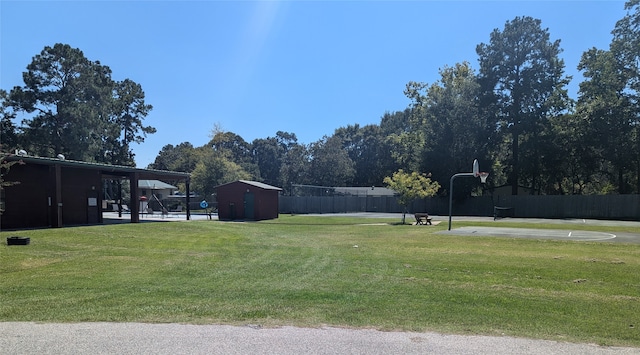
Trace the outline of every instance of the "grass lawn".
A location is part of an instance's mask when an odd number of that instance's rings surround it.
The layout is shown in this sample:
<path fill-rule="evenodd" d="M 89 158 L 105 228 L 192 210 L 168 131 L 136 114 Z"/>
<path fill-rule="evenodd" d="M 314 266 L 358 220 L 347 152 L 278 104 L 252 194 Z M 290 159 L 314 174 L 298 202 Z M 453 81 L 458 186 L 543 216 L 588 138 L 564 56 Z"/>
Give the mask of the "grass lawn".
<path fill-rule="evenodd" d="M 0 233 L 0 321 L 80 322 L 85 321 L 129 322 L 174 322 L 198 324 L 258 324 L 266 326 L 290 325 L 315 327 L 324 325 L 392 330 L 431 331 L 464 334 L 506 335 L 577 342 L 640 347 L 640 245 L 594 242 L 578 242 L 508 238 L 460 237 L 435 233 L 447 229 L 446 222 L 436 226 L 399 225 L 395 220 L 280 215 L 278 220 L 249 223 L 206 221 L 144 223 L 48 229 Z M 31 236 L 30 246 L 6 246 L 5 239 L 11 235 Z M 640 228 L 600 227 L 607 232 L 623 231 L 640 233 Z M 515 224 L 510 226 L 542 228 L 538 225 Z M 493 225 L 489 222 L 467 225 Z M 455 227 L 466 225 L 456 221 Z"/>

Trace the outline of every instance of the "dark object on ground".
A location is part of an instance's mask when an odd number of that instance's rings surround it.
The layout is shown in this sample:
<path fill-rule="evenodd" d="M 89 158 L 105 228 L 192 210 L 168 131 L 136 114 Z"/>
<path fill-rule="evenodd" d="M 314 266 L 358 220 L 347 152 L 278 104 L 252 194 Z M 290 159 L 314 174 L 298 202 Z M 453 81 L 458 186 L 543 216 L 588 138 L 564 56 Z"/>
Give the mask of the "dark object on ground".
<path fill-rule="evenodd" d="M 7 245 L 26 245 L 30 244 L 30 239 L 29 237 L 25 237 L 13 236 L 7 238 Z"/>
<path fill-rule="evenodd" d="M 431 220 L 432 220 L 427 213 L 415 213 L 414 216 L 416 220 L 416 225 L 430 225 L 432 224 Z"/>
<path fill-rule="evenodd" d="M 513 217 L 513 208 L 511 207 L 504 207 L 494 206 L 494 219 L 495 221 L 498 217 L 499 218 Z"/>

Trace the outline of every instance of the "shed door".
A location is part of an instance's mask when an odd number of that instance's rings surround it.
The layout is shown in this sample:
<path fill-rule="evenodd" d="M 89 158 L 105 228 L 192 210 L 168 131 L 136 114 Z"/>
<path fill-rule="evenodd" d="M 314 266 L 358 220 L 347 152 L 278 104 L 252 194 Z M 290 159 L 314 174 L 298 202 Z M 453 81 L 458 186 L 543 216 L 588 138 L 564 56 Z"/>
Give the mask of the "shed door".
<path fill-rule="evenodd" d="M 244 195 L 244 209 L 245 219 L 251 219 L 249 220 L 255 219 L 254 204 L 254 194 L 251 192 L 246 192 Z"/>

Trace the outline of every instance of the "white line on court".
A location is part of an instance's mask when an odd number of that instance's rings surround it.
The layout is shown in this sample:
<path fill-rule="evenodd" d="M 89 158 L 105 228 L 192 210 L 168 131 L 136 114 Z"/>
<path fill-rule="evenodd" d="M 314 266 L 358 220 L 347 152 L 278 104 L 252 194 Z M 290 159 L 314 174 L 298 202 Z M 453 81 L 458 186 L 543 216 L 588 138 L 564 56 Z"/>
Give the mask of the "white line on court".
<path fill-rule="evenodd" d="M 608 237 L 598 238 L 593 238 L 583 239 L 586 240 L 591 241 L 595 241 L 608 240 L 613 239 L 617 237 L 615 234 L 607 233 L 600 232 L 603 234 L 608 235 Z"/>
<path fill-rule="evenodd" d="M 558 239 L 571 238 L 572 241 L 601 241 L 610 240 L 616 238 L 616 235 L 611 233 L 591 231 L 572 231 L 568 232 L 560 230 L 535 229 L 519 228 L 490 227 L 463 227 L 453 230 L 452 234 L 460 233 L 464 235 L 469 234 L 473 235 L 494 236 L 503 236 L 546 239 Z"/>

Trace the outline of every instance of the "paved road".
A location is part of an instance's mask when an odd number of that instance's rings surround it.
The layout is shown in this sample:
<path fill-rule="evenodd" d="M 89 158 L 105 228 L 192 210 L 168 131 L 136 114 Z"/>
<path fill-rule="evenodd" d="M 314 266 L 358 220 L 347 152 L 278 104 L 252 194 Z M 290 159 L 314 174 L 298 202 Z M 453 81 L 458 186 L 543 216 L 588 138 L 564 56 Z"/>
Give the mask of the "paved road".
<path fill-rule="evenodd" d="M 528 354 L 640 354 L 639 348 L 603 347 L 591 344 L 580 344 L 506 337 L 445 335 L 436 333 L 390 332 L 336 328 L 307 328 L 285 327 L 267 329 L 249 326 L 157 324 L 123 323 L 93 323 L 47 324 L 21 322 L 17 323 L 0 323 L 0 354 L 168 354 L 276 354 L 280 355 L 323 354 Z"/>

